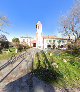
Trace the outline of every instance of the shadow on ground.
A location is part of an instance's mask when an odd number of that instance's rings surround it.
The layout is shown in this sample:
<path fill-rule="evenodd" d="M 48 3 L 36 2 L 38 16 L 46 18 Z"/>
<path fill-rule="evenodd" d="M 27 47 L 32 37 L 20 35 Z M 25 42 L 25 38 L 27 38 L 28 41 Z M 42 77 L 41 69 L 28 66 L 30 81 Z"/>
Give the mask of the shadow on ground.
<path fill-rule="evenodd" d="M 42 80 L 43 81 L 51 84 L 59 81 L 63 76 L 58 70 L 57 68 L 55 69 L 52 65 L 51 61 L 49 61 L 47 57 L 43 51 L 42 50 L 41 55 L 37 53 L 36 55 L 37 59 L 36 63 L 37 61 L 36 65 L 36 69 L 33 71 L 35 76 Z M 42 58 L 43 58 L 43 59 L 42 60 Z"/>
<path fill-rule="evenodd" d="M 32 73 L 29 73 L 24 76 L 12 82 L 7 85 L 5 86 L 7 87 L 5 87 L 3 92 L 55 92 L 53 86 L 50 85 L 45 83 L 46 82 L 44 82 L 40 80 L 36 77 L 33 75 L 32 77 Z"/>

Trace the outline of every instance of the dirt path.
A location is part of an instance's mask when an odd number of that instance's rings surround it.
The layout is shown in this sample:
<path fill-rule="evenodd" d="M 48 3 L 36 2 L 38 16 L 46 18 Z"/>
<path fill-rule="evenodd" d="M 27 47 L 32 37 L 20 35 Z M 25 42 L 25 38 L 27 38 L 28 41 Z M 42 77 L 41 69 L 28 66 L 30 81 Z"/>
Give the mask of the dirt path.
<path fill-rule="evenodd" d="M 39 52 L 40 50 L 34 48 L 31 48 L 31 49 L 27 50 L 27 52 L 26 52 L 26 59 L 23 62 L 6 77 L 5 80 L 0 83 L 0 90 L 5 87 L 5 85 L 9 84 L 10 82 L 17 80 L 19 78 L 27 74 L 27 73 L 30 72 L 31 69 L 30 69 L 32 65 L 32 60 L 34 56 L 37 52 Z M 0 71 L 0 81 L 4 76 L 7 75 L 7 73 L 9 73 L 9 71 L 11 71 L 11 69 L 13 69 L 20 62 L 20 60 L 16 61 L 14 64 L 11 64 L 7 67 Z M 1 91 L 0 92 L 1 92 Z"/>

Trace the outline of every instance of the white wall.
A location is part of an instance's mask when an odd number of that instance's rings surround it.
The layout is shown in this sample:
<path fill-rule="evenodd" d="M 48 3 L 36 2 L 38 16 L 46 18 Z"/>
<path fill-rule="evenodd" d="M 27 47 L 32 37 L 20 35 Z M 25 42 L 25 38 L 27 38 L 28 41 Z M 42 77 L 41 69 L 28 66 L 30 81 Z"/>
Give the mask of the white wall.
<path fill-rule="evenodd" d="M 54 44 L 56 47 L 57 48 L 58 48 L 58 44 L 59 45 L 57 41 L 59 40 L 55 39 L 44 39 L 44 49 L 47 48 L 47 45 L 51 45 L 52 48 L 53 44 L 53 40 L 55 40 Z M 64 42 L 65 43 L 61 42 L 63 41 L 61 40 L 60 46 L 63 45 L 67 44 L 67 40 L 63 40 Z M 51 40 L 51 42 L 48 41 Z"/>
<path fill-rule="evenodd" d="M 34 39 L 30 38 L 26 38 L 22 37 L 24 38 L 20 38 L 20 41 L 21 45 L 24 39 L 24 42 L 30 46 L 32 46 L 31 41 Z"/>

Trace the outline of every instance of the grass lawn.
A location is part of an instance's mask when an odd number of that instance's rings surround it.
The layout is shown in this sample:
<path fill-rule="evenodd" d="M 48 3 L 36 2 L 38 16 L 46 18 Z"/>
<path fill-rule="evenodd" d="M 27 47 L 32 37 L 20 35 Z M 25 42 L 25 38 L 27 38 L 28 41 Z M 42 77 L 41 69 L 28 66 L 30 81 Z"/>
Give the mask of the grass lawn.
<path fill-rule="evenodd" d="M 5 60 L 9 60 L 11 57 L 15 55 L 17 56 L 18 55 L 22 52 L 18 52 L 17 55 L 15 52 L 15 48 L 10 48 L 10 52 L 5 52 L 1 54 L 0 55 L 0 62 Z"/>
<path fill-rule="evenodd" d="M 80 87 L 80 55 L 74 56 L 76 55 L 71 55 L 71 54 L 64 52 L 56 54 L 54 53 L 49 52 L 51 53 L 41 53 L 36 55 L 35 58 L 34 67 L 36 67 L 34 71 L 34 74 L 44 81 L 55 85 L 59 87 L 71 88 L 75 88 L 76 86 L 76 88 Z"/>
<path fill-rule="evenodd" d="M 66 85 L 64 86 L 73 87 L 80 87 L 80 56 L 77 56 L 77 57 L 67 53 L 63 53 L 59 56 L 53 55 L 52 57 L 57 64 L 58 66 L 58 72 L 59 70 L 62 75 L 63 75 L 62 79 L 61 79 L 59 84 L 63 86 Z"/>

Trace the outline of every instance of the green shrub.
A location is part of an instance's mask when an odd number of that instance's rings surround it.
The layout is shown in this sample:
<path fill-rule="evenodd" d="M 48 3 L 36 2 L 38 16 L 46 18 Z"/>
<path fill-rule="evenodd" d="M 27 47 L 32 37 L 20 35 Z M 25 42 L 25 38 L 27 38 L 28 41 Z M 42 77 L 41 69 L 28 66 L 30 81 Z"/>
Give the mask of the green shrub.
<path fill-rule="evenodd" d="M 21 52 L 23 50 L 23 46 L 20 44 L 19 43 L 18 50 L 19 51 Z"/>
<path fill-rule="evenodd" d="M 27 43 L 26 48 L 27 49 L 31 48 L 30 47 Z"/>

